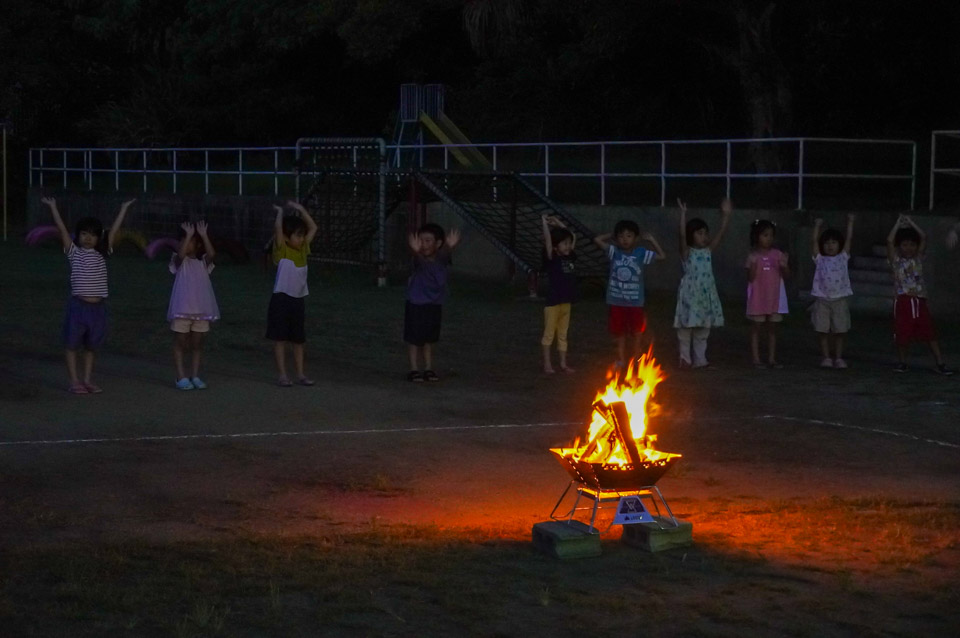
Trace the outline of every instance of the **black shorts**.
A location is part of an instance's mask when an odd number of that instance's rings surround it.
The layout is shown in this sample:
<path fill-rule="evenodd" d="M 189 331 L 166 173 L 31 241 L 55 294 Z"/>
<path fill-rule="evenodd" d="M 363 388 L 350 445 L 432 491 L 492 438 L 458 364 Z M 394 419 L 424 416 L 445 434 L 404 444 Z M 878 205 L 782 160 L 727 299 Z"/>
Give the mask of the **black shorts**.
<path fill-rule="evenodd" d="M 269 305 L 266 338 L 275 341 L 287 341 L 299 344 L 305 343 L 305 298 L 292 297 L 284 293 L 273 293 Z"/>
<path fill-rule="evenodd" d="M 439 341 L 442 305 L 438 304 L 414 304 L 408 301 L 405 306 L 404 325 L 404 341 L 412 345 L 418 346 Z"/>

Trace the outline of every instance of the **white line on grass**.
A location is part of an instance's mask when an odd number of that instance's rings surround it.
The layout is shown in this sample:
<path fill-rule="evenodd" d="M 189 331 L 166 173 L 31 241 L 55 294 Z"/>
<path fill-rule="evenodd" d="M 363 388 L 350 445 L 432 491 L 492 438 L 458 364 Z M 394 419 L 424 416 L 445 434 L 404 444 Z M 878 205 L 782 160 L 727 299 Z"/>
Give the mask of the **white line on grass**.
<path fill-rule="evenodd" d="M 493 429 L 519 429 L 540 428 L 577 425 L 580 421 L 471 425 L 431 427 L 414 427 L 387 429 L 378 428 L 343 430 L 320 430 L 214 434 L 159 435 L 135 437 L 62 439 L 13 441 L 0 441 L 0 447 L 104 443 L 190 440 L 201 439 L 231 439 L 304 436 L 315 436 L 458 431 Z M 833 427 L 898 437 L 949 448 L 960 449 L 960 444 L 957 444 L 895 431 L 847 424 L 839 422 L 779 415 L 760 415 L 749 417 L 692 417 L 698 423 L 758 420 L 776 420 L 787 421 L 809 425 Z"/>

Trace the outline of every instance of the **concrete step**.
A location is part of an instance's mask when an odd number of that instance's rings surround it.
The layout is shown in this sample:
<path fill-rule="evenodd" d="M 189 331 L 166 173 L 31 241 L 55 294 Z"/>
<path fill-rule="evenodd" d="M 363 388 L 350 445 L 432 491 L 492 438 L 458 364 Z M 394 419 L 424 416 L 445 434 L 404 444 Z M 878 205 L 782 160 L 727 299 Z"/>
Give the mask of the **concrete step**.
<path fill-rule="evenodd" d="M 871 254 L 876 257 L 880 257 L 887 258 L 887 249 L 885 244 L 874 244 L 871 248 Z"/>
<path fill-rule="evenodd" d="M 892 286 L 893 280 L 891 272 L 887 271 L 852 269 L 848 271 L 851 282 L 875 283 L 888 285 Z"/>
<path fill-rule="evenodd" d="M 870 270 L 890 272 L 890 266 L 885 256 L 884 257 L 870 256 L 853 256 L 850 262 L 851 269 L 866 270 Z"/>
<path fill-rule="evenodd" d="M 892 283 L 888 282 L 884 283 L 878 283 L 855 281 L 851 281 L 851 285 L 855 296 L 868 296 L 882 297 L 890 299 L 894 298 L 894 289 Z"/>

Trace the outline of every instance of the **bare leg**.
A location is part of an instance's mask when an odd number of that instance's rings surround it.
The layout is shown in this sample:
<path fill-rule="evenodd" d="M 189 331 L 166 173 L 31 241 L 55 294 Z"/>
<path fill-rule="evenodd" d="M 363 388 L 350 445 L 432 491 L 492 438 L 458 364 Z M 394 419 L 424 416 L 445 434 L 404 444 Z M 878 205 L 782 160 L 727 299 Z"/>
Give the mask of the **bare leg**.
<path fill-rule="evenodd" d="M 761 365 L 761 362 L 759 352 L 759 326 L 758 322 L 752 322 L 751 327 L 751 352 L 754 365 Z"/>
<path fill-rule="evenodd" d="M 201 356 L 205 334 L 201 332 L 194 332 L 190 334 L 190 339 L 192 351 L 192 377 L 195 378 L 199 376 L 199 369 L 201 360 Z"/>
<path fill-rule="evenodd" d="M 642 349 L 644 336 L 642 332 L 634 333 L 633 340 L 633 350 L 631 354 L 631 359 L 634 358 L 639 357 L 643 351 Z"/>
<path fill-rule="evenodd" d="M 85 350 L 83 355 L 84 371 L 84 384 L 90 384 L 91 382 L 92 373 L 95 359 L 95 352 L 91 350 Z"/>
<path fill-rule="evenodd" d="M 843 359 L 844 338 L 844 334 L 837 334 L 835 337 L 835 353 L 837 359 Z"/>
<path fill-rule="evenodd" d="M 75 350 L 68 350 L 65 351 L 65 358 L 71 385 L 74 386 L 80 383 L 77 371 L 77 354 Z"/>
<path fill-rule="evenodd" d="M 555 371 L 552 366 L 551 357 L 551 346 L 547 345 L 542 345 L 543 363 L 543 371 L 548 374 L 553 374 Z M 564 353 L 560 353 L 561 368 L 563 367 Z"/>
<path fill-rule="evenodd" d="M 829 337 L 829 333 L 819 333 L 819 340 L 822 356 L 825 359 L 830 359 Z"/>
<path fill-rule="evenodd" d="M 567 350 L 559 350 L 558 353 L 560 369 L 567 373 L 572 373 L 576 371 L 567 365 Z"/>
<path fill-rule="evenodd" d="M 185 333 L 175 333 L 174 346 L 173 351 L 178 380 L 186 377 L 183 362 L 184 351 L 188 348 L 189 342 L 189 335 Z"/>
<path fill-rule="evenodd" d="M 410 370 L 413 372 L 419 371 L 418 361 L 418 357 L 419 347 L 412 344 L 408 344 L 408 351 L 410 366 Z"/>
<path fill-rule="evenodd" d="M 929 342 L 930 348 L 935 358 L 936 363 L 938 366 L 943 364 L 941 352 L 939 346 L 938 341 L 934 340 Z"/>
<path fill-rule="evenodd" d="M 622 334 L 616 337 L 617 348 L 618 362 L 622 365 L 626 363 L 625 353 L 626 345 L 626 335 Z"/>
<path fill-rule="evenodd" d="M 426 342 L 423 346 L 423 354 L 424 364 L 425 370 L 433 370 L 432 359 L 432 344 Z"/>
<path fill-rule="evenodd" d="M 898 362 L 901 364 L 905 364 L 906 356 L 908 351 L 907 346 L 897 346 L 897 350 Z"/>
<path fill-rule="evenodd" d="M 275 359 L 279 375 L 285 378 L 287 377 L 285 359 L 285 353 L 286 341 L 274 341 L 274 351 Z"/>
<path fill-rule="evenodd" d="M 304 370 L 305 343 L 293 343 L 292 346 L 294 361 L 296 373 L 298 378 L 305 378 Z"/>
<path fill-rule="evenodd" d="M 776 363 L 776 324 L 772 322 L 768 322 L 768 340 L 769 358 L 768 360 L 771 365 Z"/>

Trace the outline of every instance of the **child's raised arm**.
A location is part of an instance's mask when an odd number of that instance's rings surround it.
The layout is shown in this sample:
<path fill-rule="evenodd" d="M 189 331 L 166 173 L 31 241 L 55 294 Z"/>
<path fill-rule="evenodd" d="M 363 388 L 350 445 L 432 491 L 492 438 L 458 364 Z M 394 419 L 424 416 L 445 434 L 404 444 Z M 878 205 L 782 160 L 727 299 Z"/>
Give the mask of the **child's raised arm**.
<path fill-rule="evenodd" d="M 288 200 L 287 205 L 297 210 L 300 214 L 307 227 L 307 232 L 305 236 L 305 244 L 308 245 L 312 242 L 317 232 L 318 227 L 306 208 L 298 202 L 292 200 Z"/>
<path fill-rule="evenodd" d="M 666 259 L 666 255 L 664 251 L 655 238 L 650 232 L 643 232 L 640 237 L 645 241 L 646 241 L 653 245 L 656 255 L 656 260 L 661 261 Z"/>
<path fill-rule="evenodd" d="M 208 224 L 202 220 L 196 223 L 196 231 L 203 243 L 204 247 L 204 258 L 205 262 L 210 263 L 216 258 L 216 252 L 208 236 Z"/>
<path fill-rule="evenodd" d="M 460 231 L 456 228 L 451 228 L 446 234 L 446 239 L 444 243 L 448 250 L 452 251 L 459 243 L 461 239 Z"/>
<path fill-rule="evenodd" d="M 845 242 L 842 250 L 849 256 L 851 253 L 852 239 L 855 217 L 853 213 L 847 215 L 847 226 L 845 236 Z"/>
<path fill-rule="evenodd" d="M 185 233 L 185 237 L 181 240 L 176 257 L 176 263 L 179 264 L 183 262 L 186 257 L 186 252 L 192 241 L 195 231 L 195 225 L 188 221 L 182 223 L 181 226 Z"/>
<path fill-rule="evenodd" d="M 108 252 L 112 252 L 115 240 L 121 226 L 124 220 L 129 207 L 137 200 L 135 198 L 122 203 L 118 214 L 112 225 L 108 234 Z"/>
<path fill-rule="evenodd" d="M 958 236 L 958 231 L 960 231 L 960 223 L 956 223 L 950 230 L 947 234 L 946 239 L 946 244 L 947 248 L 951 250 L 957 246 L 959 237 Z"/>
<path fill-rule="evenodd" d="M 677 203 L 680 209 L 679 230 L 679 247 L 681 258 L 686 261 L 689 251 L 689 247 L 686 240 L 686 218 L 687 206 L 678 196 Z"/>
<path fill-rule="evenodd" d="M 552 258 L 553 254 L 553 249 L 548 216 L 544 214 L 541 216 L 544 247 L 547 258 Z"/>
<path fill-rule="evenodd" d="M 597 235 L 593 238 L 593 242 L 602 249 L 606 251 L 610 244 L 610 240 L 614 234 L 611 233 L 606 233 Z"/>
<path fill-rule="evenodd" d="M 274 224 L 274 242 L 275 246 L 282 246 L 286 240 L 283 230 L 283 223 L 284 211 L 282 207 L 278 205 L 272 205 L 276 212 Z"/>
<path fill-rule="evenodd" d="M 811 253 L 815 257 L 820 255 L 819 244 L 819 238 L 820 232 L 823 222 L 823 218 L 817 218 L 815 221 L 812 233 Z"/>
<path fill-rule="evenodd" d="M 416 255 L 420 253 L 421 247 L 421 241 L 418 232 L 413 232 L 408 234 L 408 244 L 412 252 Z"/>
<path fill-rule="evenodd" d="M 892 262 L 896 259 L 897 253 L 896 254 L 895 237 L 897 232 L 903 222 L 904 216 L 900 215 L 895 222 L 886 239 L 887 255 L 888 261 Z"/>
<path fill-rule="evenodd" d="M 733 205 L 730 198 L 724 198 L 721 202 L 721 224 L 718 231 L 710 242 L 710 246 L 711 250 L 715 250 L 719 245 L 728 227 L 733 210 Z"/>
<path fill-rule="evenodd" d="M 926 233 L 914 222 L 910 216 L 904 216 L 904 221 L 917 232 L 920 238 L 917 253 L 918 257 L 922 257 L 925 253 L 926 241 Z"/>
<path fill-rule="evenodd" d="M 72 238 L 60 215 L 55 198 L 51 197 L 42 197 L 40 201 L 49 208 L 55 224 L 59 231 L 64 251 L 68 251 L 72 243 Z"/>

